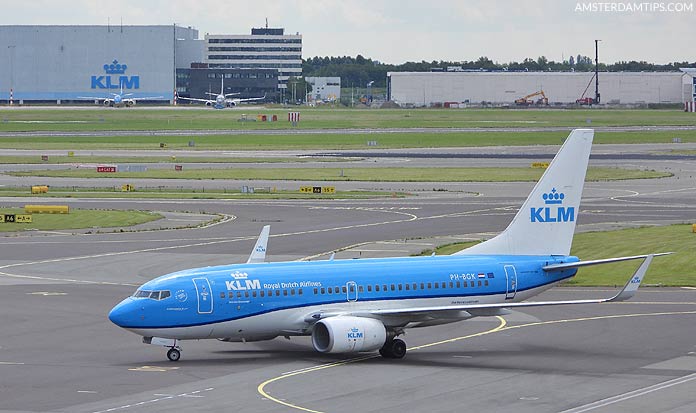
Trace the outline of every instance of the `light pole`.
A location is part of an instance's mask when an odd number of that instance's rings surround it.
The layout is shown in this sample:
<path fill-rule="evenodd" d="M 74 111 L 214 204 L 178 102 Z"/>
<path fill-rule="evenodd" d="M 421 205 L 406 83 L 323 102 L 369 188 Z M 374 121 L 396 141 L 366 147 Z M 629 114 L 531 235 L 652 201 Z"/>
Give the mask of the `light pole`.
<path fill-rule="evenodd" d="M 14 53 L 16 46 L 14 45 L 10 45 L 6 47 L 8 47 L 9 53 L 8 51 L 10 63 L 10 94 L 8 100 L 11 105 L 13 102 L 12 96 L 13 92 L 14 84 L 14 72 L 13 68 L 14 64 Z"/>
<path fill-rule="evenodd" d="M 296 83 L 297 83 L 296 79 L 293 79 L 291 83 L 292 83 L 292 101 L 294 105 L 296 102 Z"/>
<path fill-rule="evenodd" d="M 598 42 L 602 40 L 595 39 L 595 103 L 598 104 L 600 103 L 599 82 L 598 77 Z"/>

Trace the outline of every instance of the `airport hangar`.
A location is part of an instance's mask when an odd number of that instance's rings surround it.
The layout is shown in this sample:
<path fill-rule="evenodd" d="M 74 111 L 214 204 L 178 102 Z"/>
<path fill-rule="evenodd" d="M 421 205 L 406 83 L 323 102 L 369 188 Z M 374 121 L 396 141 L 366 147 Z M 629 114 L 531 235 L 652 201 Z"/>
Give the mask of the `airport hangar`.
<path fill-rule="evenodd" d="M 0 26 L 0 101 L 19 103 L 59 103 L 85 101 L 79 97 L 110 97 L 112 93 L 119 93 L 122 84 L 124 93 L 132 93 L 131 97 L 162 97 L 153 100 L 173 102 L 177 95 L 185 97 L 207 97 L 204 92 L 220 93 L 221 77 L 225 78 L 225 93 L 239 93 L 240 98 L 266 96 L 268 101 L 278 101 L 284 94 L 289 76 L 302 76 L 302 37 L 299 33 L 286 35 L 283 28 L 254 28 L 246 35 L 206 35 L 200 40 L 198 29 L 173 25 L 134 26 L 111 25 L 89 26 Z"/>
<path fill-rule="evenodd" d="M 387 77 L 387 98 L 403 106 L 426 107 L 448 106 L 463 107 L 485 103 L 499 106 L 514 105 L 516 100 L 536 92 L 544 91 L 550 105 L 560 105 L 575 104 L 577 99 L 583 97 L 594 97 L 594 72 L 515 72 L 454 71 L 450 72 L 388 72 Z M 684 104 L 686 102 L 696 102 L 696 72 L 683 68 L 681 72 L 599 72 L 601 103 L 612 105 Z M 532 97 L 536 100 L 540 95 Z"/>

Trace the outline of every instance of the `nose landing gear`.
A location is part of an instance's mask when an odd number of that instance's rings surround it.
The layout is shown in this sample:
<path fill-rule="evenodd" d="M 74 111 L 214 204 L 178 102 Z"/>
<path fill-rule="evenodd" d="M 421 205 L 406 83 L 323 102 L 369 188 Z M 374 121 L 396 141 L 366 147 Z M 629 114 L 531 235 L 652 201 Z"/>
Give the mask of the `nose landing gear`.
<path fill-rule="evenodd" d="M 143 337 L 143 342 L 146 344 L 157 345 L 170 348 L 167 352 L 167 357 L 170 361 L 174 362 L 179 360 L 181 356 L 181 349 L 178 345 L 178 340 L 174 339 L 170 339 L 157 337 Z"/>

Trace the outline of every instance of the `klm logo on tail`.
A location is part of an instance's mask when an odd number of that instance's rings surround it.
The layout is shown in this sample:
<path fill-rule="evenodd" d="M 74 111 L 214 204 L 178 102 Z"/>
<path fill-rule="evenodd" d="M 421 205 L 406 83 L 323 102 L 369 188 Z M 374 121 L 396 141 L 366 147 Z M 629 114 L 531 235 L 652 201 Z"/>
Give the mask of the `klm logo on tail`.
<path fill-rule="evenodd" d="M 558 193 L 554 187 L 549 193 L 544 193 L 542 197 L 546 206 L 537 208 L 533 207 L 530 208 L 531 218 L 531 222 L 540 222 L 544 223 L 549 222 L 575 222 L 575 207 L 564 207 L 562 206 L 565 196 L 563 193 Z"/>

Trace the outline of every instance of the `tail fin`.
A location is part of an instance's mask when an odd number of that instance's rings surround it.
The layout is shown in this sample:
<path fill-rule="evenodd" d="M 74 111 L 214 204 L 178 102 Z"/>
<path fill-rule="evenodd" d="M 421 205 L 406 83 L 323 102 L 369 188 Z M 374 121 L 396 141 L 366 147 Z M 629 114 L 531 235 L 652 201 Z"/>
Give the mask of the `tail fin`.
<path fill-rule="evenodd" d="M 567 139 L 510 224 L 502 233 L 491 239 L 454 254 L 456 255 L 470 255 L 474 254 L 493 255 L 569 255 L 575 228 L 594 133 L 593 129 L 576 129 L 571 132 Z"/>

